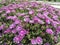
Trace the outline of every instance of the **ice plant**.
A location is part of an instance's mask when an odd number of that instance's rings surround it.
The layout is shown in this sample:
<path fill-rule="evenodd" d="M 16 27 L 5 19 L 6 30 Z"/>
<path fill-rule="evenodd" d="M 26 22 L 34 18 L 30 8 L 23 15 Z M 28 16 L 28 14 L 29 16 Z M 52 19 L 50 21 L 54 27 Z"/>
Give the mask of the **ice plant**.
<path fill-rule="evenodd" d="M 10 45 L 55 45 L 58 41 L 58 37 L 60 33 L 60 10 L 57 9 L 47 4 L 34 2 L 23 2 L 19 3 L 15 3 L 7 4 L 7 5 L 0 8 L 0 39 L 1 45 L 7 45 L 5 44 Z"/>
<path fill-rule="evenodd" d="M 36 40 L 37 44 L 41 44 L 39 45 L 43 44 L 43 39 L 41 37 L 37 37 Z"/>
<path fill-rule="evenodd" d="M 46 32 L 49 34 L 53 35 L 55 33 L 50 29 L 46 29 Z"/>
<path fill-rule="evenodd" d="M 37 44 L 36 41 L 36 39 L 31 39 L 31 44 L 34 44 L 32 45 Z"/>

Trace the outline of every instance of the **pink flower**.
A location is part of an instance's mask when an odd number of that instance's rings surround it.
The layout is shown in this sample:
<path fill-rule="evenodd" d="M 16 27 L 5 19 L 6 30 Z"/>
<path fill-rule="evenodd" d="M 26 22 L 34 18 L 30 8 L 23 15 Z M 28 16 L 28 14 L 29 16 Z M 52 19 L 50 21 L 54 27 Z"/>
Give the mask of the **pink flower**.
<path fill-rule="evenodd" d="M 55 20 L 58 20 L 58 16 L 53 16 L 54 21 Z"/>
<path fill-rule="evenodd" d="M 34 12 L 35 11 L 31 10 L 30 9 L 29 14 L 34 14 Z"/>
<path fill-rule="evenodd" d="M 10 33 L 11 31 L 12 30 L 8 29 L 3 32 L 5 33 Z"/>
<path fill-rule="evenodd" d="M 8 16 L 7 19 L 10 19 L 14 21 L 17 19 L 17 16 Z"/>
<path fill-rule="evenodd" d="M 11 12 L 8 8 L 6 11 L 6 13 L 10 13 Z"/>
<path fill-rule="evenodd" d="M 15 27 L 17 25 L 13 24 L 12 24 L 8 27 L 11 29 Z"/>
<path fill-rule="evenodd" d="M 29 23 L 34 23 L 34 20 L 30 20 Z"/>
<path fill-rule="evenodd" d="M 31 44 L 37 44 L 36 39 L 31 39 Z"/>
<path fill-rule="evenodd" d="M 17 43 L 20 43 L 20 39 L 17 35 L 16 37 L 14 37 L 13 41 Z"/>
<path fill-rule="evenodd" d="M 53 29 L 48 28 L 47 30 L 46 28 L 46 32 L 49 34 L 53 35 L 55 33 L 51 30 Z"/>
<path fill-rule="evenodd" d="M 15 24 L 20 24 L 22 22 L 20 20 L 16 19 L 14 23 Z"/>
<path fill-rule="evenodd" d="M 25 23 L 26 22 L 29 22 L 30 18 L 24 18 Z"/>
<path fill-rule="evenodd" d="M 41 45 L 42 43 L 43 45 L 43 39 L 41 37 L 37 37 L 36 39 L 36 43 Z"/>
<path fill-rule="evenodd" d="M 48 42 L 43 45 L 50 45 Z"/>
<path fill-rule="evenodd" d="M 47 24 L 50 24 L 51 23 L 50 20 L 47 19 L 45 20 Z"/>
<path fill-rule="evenodd" d="M 41 13 L 38 13 L 37 16 L 42 19 L 46 19 L 45 18 Z"/>
<path fill-rule="evenodd" d="M 16 34 L 14 33 L 18 32 L 16 30 L 12 30 L 12 33 Z"/>
<path fill-rule="evenodd" d="M 14 37 L 13 40 L 15 43 L 19 44 L 24 37 L 25 36 L 18 35 Z"/>
<path fill-rule="evenodd" d="M 5 25 L 1 25 L 0 28 L 0 30 L 4 29 Z"/>
<path fill-rule="evenodd" d="M 35 15 L 33 19 L 35 23 L 44 24 L 44 22 L 36 16 Z"/>
<path fill-rule="evenodd" d="M 22 30 L 23 28 L 21 26 L 17 26 L 16 28 L 16 32 L 17 30 L 18 32 Z"/>
<path fill-rule="evenodd" d="M 56 30 L 57 34 L 60 34 L 60 26 L 58 26 Z"/>
<path fill-rule="evenodd" d="M 56 36 L 54 36 L 54 41 L 57 42 L 58 42 L 58 37 Z"/>
<path fill-rule="evenodd" d="M 27 31 L 26 30 L 22 30 L 18 33 L 20 34 L 18 35 L 25 36 L 26 33 L 27 35 Z"/>
<path fill-rule="evenodd" d="M 18 13 L 15 15 L 20 16 L 25 16 L 25 13 Z"/>

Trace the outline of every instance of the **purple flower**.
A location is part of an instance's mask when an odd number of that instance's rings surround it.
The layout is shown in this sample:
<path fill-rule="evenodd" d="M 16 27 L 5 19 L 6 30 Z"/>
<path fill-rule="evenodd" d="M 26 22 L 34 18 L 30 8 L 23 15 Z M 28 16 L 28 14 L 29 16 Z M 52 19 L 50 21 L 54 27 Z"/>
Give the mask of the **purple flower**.
<path fill-rule="evenodd" d="M 31 10 L 30 9 L 29 14 L 34 14 L 34 12 L 35 11 Z"/>
<path fill-rule="evenodd" d="M 7 19 L 10 19 L 14 21 L 17 19 L 17 16 L 8 16 Z"/>
<path fill-rule="evenodd" d="M 56 30 L 57 34 L 60 34 L 60 26 L 58 26 Z"/>
<path fill-rule="evenodd" d="M 17 13 L 17 16 L 25 16 L 25 13 Z"/>
<path fill-rule="evenodd" d="M 46 23 L 42 20 L 38 20 L 38 21 L 39 24 L 43 24 Z"/>
<path fill-rule="evenodd" d="M 14 23 L 15 24 L 20 24 L 22 22 L 20 20 L 16 19 Z"/>
<path fill-rule="evenodd" d="M 5 19 L 11 19 L 12 17 L 13 16 L 9 16 Z"/>
<path fill-rule="evenodd" d="M 13 39 L 14 42 L 18 43 L 22 42 L 20 41 L 25 37 L 23 36 L 17 35 L 19 36 L 15 36 Z"/>
<path fill-rule="evenodd" d="M 29 18 L 29 15 L 25 15 L 27 16 L 24 16 L 24 18 Z"/>
<path fill-rule="evenodd" d="M 33 19 L 35 23 L 39 23 L 38 22 L 40 19 L 36 16 L 35 15 Z"/>
<path fill-rule="evenodd" d="M 17 21 L 17 16 L 12 16 L 12 18 L 11 19 L 15 21 L 16 19 Z"/>
<path fill-rule="evenodd" d="M 6 11 L 6 13 L 10 13 L 11 12 L 8 8 Z"/>
<path fill-rule="evenodd" d="M 39 44 L 43 44 L 43 39 L 41 37 L 37 37 L 36 39 L 36 43 Z"/>
<path fill-rule="evenodd" d="M 5 25 L 1 25 L 0 28 L 0 30 L 4 29 Z"/>
<path fill-rule="evenodd" d="M 16 36 L 17 37 L 14 37 L 13 41 L 17 43 L 20 43 L 20 37 Z"/>
<path fill-rule="evenodd" d="M 22 43 L 18 43 L 20 44 L 16 44 L 19 45 L 24 45 Z"/>
<path fill-rule="evenodd" d="M 15 10 L 11 10 L 11 12 L 17 12 Z"/>
<path fill-rule="evenodd" d="M 4 45 L 8 45 L 5 41 L 3 44 Z"/>
<path fill-rule="evenodd" d="M 34 20 L 30 20 L 29 23 L 34 23 Z"/>
<path fill-rule="evenodd" d="M 48 42 L 43 45 L 50 45 Z"/>
<path fill-rule="evenodd" d="M 21 26 L 17 26 L 16 29 L 18 32 L 22 30 L 23 28 Z"/>
<path fill-rule="evenodd" d="M 37 16 L 42 19 L 46 19 L 45 18 L 41 13 L 38 13 Z"/>
<path fill-rule="evenodd" d="M 44 22 L 36 16 L 35 15 L 33 19 L 35 23 L 44 24 Z"/>
<path fill-rule="evenodd" d="M 59 23 L 60 22 L 52 21 L 52 25 L 55 29 Z"/>
<path fill-rule="evenodd" d="M 5 33 L 10 33 L 11 31 L 12 30 L 8 29 L 3 32 Z"/>
<path fill-rule="evenodd" d="M 46 23 L 49 24 L 50 24 L 50 20 L 46 19 Z"/>
<path fill-rule="evenodd" d="M 53 35 L 55 33 L 51 30 L 53 29 L 48 28 L 47 30 L 46 28 L 46 32 L 49 34 Z"/>
<path fill-rule="evenodd" d="M 30 19 L 28 18 L 24 18 L 25 23 L 26 22 L 29 22 Z"/>
<path fill-rule="evenodd" d="M 26 33 L 27 35 L 27 31 L 26 30 L 22 30 L 18 33 L 20 34 L 18 35 L 25 36 Z"/>
<path fill-rule="evenodd" d="M 37 44 L 36 39 L 31 39 L 31 44 Z"/>
<path fill-rule="evenodd" d="M 11 29 L 15 27 L 17 25 L 13 24 L 12 24 L 8 27 Z"/>
<path fill-rule="evenodd" d="M 58 37 L 56 36 L 54 36 L 54 41 L 57 42 L 58 41 Z"/>
<path fill-rule="evenodd" d="M 54 21 L 55 20 L 58 20 L 58 16 L 53 16 Z"/>
<path fill-rule="evenodd" d="M 14 33 L 18 32 L 16 30 L 12 30 L 12 33 L 16 34 Z"/>

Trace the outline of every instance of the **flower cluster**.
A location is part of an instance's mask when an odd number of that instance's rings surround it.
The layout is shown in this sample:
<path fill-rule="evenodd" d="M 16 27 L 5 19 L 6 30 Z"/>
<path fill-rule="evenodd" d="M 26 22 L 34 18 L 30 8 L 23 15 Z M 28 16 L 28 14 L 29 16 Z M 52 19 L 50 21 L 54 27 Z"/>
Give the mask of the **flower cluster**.
<path fill-rule="evenodd" d="M 6 6 L 4 6 L 1 8 L 0 9 L 0 40 L 2 45 L 6 45 L 4 44 L 11 45 L 38 45 L 36 44 L 41 45 L 56 45 L 54 44 L 58 42 L 58 36 L 60 32 L 60 11 L 57 9 L 49 5 L 41 3 L 33 2 L 24 2 L 20 3 L 16 4 L 17 3 L 10 4 Z"/>

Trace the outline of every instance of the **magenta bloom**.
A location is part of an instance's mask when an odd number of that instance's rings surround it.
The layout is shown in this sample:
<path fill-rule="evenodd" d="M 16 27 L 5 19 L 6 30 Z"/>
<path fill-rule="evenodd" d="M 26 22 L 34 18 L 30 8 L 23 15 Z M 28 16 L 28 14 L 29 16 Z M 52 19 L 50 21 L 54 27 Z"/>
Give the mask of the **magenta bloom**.
<path fill-rule="evenodd" d="M 35 23 L 44 24 L 44 22 L 36 16 L 35 15 L 33 19 Z"/>
<path fill-rule="evenodd" d="M 34 20 L 30 20 L 29 23 L 34 23 Z"/>
<path fill-rule="evenodd" d="M 49 34 L 53 35 L 55 33 L 51 30 L 53 29 L 48 29 L 50 28 L 46 29 L 46 32 Z"/>
<path fill-rule="evenodd" d="M 58 26 L 56 30 L 58 35 L 59 33 L 60 35 L 60 26 Z"/>
<path fill-rule="evenodd" d="M 14 21 L 17 19 L 17 16 L 8 16 L 7 19 L 10 19 Z"/>
<path fill-rule="evenodd" d="M 19 43 L 20 43 L 20 41 L 25 37 L 23 36 L 17 35 L 19 36 L 15 36 L 13 39 L 14 42 Z"/>
<path fill-rule="evenodd" d="M 10 33 L 11 31 L 12 30 L 8 29 L 3 32 L 5 33 Z"/>
<path fill-rule="evenodd" d="M 8 8 L 6 11 L 6 13 L 10 13 L 11 12 Z"/>
<path fill-rule="evenodd" d="M 17 16 L 25 16 L 25 13 L 17 13 Z"/>
<path fill-rule="evenodd" d="M 11 29 L 15 27 L 17 25 L 13 24 L 12 24 L 8 27 Z"/>
<path fill-rule="evenodd" d="M 50 45 L 48 42 L 43 45 Z"/>
<path fill-rule="evenodd" d="M 57 42 L 58 42 L 58 37 L 56 36 L 54 36 L 54 41 Z"/>
<path fill-rule="evenodd" d="M 4 29 L 5 25 L 1 25 L 0 28 L 0 30 Z"/>
<path fill-rule="evenodd" d="M 12 33 L 16 34 L 14 33 L 18 32 L 16 30 L 12 30 Z"/>
<path fill-rule="evenodd" d="M 18 35 L 25 36 L 26 33 L 27 35 L 27 31 L 26 30 L 22 30 L 18 33 L 20 34 Z"/>
<path fill-rule="evenodd" d="M 29 14 L 34 14 L 34 12 L 35 11 L 31 10 L 30 9 Z"/>
<path fill-rule="evenodd" d="M 36 39 L 31 39 L 31 44 L 37 44 Z"/>
<path fill-rule="evenodd" d="M 41 37 L 37 37 L 36 39 L 36 43 L 41 45 L 42 43 L 43 45 L 43 39 Z"/>
<path fill-rule="evenodd" d="M 49 24 L 50 24 L 50 20 L 46 19 L 46 23 Z"/>
<path fill-rule="evenodd" d="M 16 28 L 16 32 L 17 30 L 18 32 L 22 30 L 22 27 L 21 26 L 17 26 Z"/>
<path fill-rule="evenodd" d="M 26 22 L 29 22 L 30 19 L 28 18 L 24 18 L 25 23 Z"/>
<path fill-rule="evenodd" d="M 55 20 L 58 20 L 58 16 L 53 16 L 54 21 Z"/>
<path fill-rule="evenodd" d="M 38 13 L 37 16 L 42 19 L 46 19 L 45 18 L 41 13 Z"/>
<path fill-rule="evenodd" d="M 22 22 L 20 20 L 16 19 L 14 23 L 15 24 L 20 24 Z"/>
<path fill-rule="evenodd" d="M 20 39 L 17 35 L 16 37 L 14 37 L 13 41 L 17 43 L 21 42 L 20 41 Z"/>

